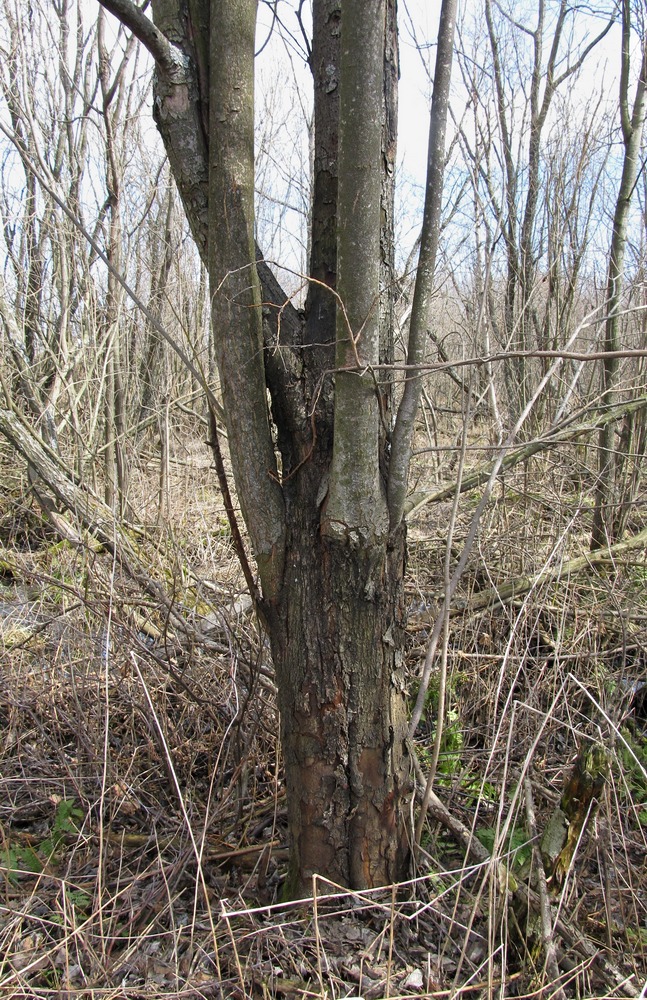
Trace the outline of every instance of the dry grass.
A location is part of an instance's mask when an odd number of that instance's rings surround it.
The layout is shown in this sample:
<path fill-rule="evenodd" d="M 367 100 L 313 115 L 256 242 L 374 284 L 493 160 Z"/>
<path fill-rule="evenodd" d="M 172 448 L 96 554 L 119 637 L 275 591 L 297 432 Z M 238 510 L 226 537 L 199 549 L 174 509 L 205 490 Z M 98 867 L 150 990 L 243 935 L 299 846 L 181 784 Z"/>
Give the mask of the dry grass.
<path fill-rule="evenodd" d="M 516 996 L 624 996 L 595 961 L 558 939 L 559 982 L 546 971 L 539 933 L 513 898 L 514 885 L 532 877 L 524 780 L 528 777 L 540 830 L 555 807 L 577 749 L 588 741 L 606 748 L 610 774 L 596 816 L 578 846 L 575 862 L 554 900 L 560 917 L 576 926 L 640 991 L 647 976 L 647 723 L 640 685 L 647 681 L 646 553 L 574 577 L 540 585 L 510 602 L 470 612 L 471 595 L 564 561 L 586 549 L 591 507 L 574 477 L 578 455 L 543 458 L 501 481 L 483 522 L 450 618 L 446 723 L 435 790 L 454 816 L 494 853 L 493 863 L 477 862 L 431 813 L 415 879 L 399 888 L 352 894 L 318 881 L 313 899 L 288 906 L 278 904 L 286 858 L 283 793 L 271 667 L 265 643 L 249 613 L 215 484 L 196 446 L 176 451 L 165 501 L 170 514 L 159 522 L 156 463 L 133 474 L 132 509 L 146 511 L 150 540 L 142 544 L 142 558 L 171 601 L 164 606 L 145 596 L 105 553 L 59 543 L 41 523 L 15 462 L 5 462 L 0 517 L 4 617 L 0 634 L 0 985 L 2 998 L 307 997 Z M 421 508 L 410 527 L 408 659 L 413 697 L 419 665 L 442 596 L 445 508 Z M 423 772 L 431 751 L 438 693 L 436 672 L 416 742 Z M 453 541 L 458 554 L 475 506 L 473 493 L 462 497 Z M 417 474 L 419 482 L 446 481 L 453 471 L 421 455 Z"/>

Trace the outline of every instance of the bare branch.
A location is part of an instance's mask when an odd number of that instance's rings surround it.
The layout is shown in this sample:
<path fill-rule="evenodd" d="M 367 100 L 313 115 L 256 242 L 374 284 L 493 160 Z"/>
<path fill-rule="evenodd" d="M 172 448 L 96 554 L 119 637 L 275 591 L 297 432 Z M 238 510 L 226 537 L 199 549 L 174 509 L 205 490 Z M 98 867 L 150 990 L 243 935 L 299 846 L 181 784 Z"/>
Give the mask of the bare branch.
<path fill-rule="evenodd" d="M 170 71 L 176 66 L 177 61 L 173 56 L 172 48 L 167 38 L 143 12 L 142 10 L 129 0 L 99 0 L 100 4 L 130 30 L 139 39 L 162 69 Z"/>
<path fill-rule="evenodd" d="M 456 0 L 443 0 L 438 35 L 438 46 L 430 124 L 425 204 L 420 255 L 411 316 L 407 361 L 411 366 L 424 362 L 427 330 L 431 327 L 431 308 L 440 224 L 445 156 L 445 138 L 457 4 Z M 408 381 L 397 414 L 393 435 L 388 487 L 388 502 L 390 527 L 393 531 L 402 519 L 406 494 L 406 487 L 415 421 L 420 399 L 421 385 L 418 381 Z"/>

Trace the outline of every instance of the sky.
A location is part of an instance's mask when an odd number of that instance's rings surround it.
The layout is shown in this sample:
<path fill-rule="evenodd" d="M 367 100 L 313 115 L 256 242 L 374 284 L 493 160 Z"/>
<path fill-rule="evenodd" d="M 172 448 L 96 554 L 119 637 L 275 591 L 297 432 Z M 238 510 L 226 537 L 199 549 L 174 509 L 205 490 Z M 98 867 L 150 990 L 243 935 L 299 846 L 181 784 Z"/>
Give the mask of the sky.
<path fill-rule="evenodd" d="M 413 185 L 422 188 L 425 182 L 430 104 L 440 5 L 440 0 L 398 0 L 400 61 L 398 166 L 401 176 Z M 570 86 L 586 100 L 594 89 L 600 88 L 603 80 L 605 93 L 612 104 L 617 101 L 617 68 L 619 56 L 619 31 L 612 31 L 587 60 L 578 80 Z M 285 42 L 276 33 L 259 58 L 259 80 L 267 80 L 278 65 L 285 66 L 286 54 Z M 295 77 L 308 101 L 311 86 L 309 70 L 293 50 L 287 53 Z M 278 7 L 287 30 L 298 34 L 298 25 L 295 14 L 296 0 L 287 0 Z M 473 14 L 483 10 L 483 0 L 459 0 L 459 22 L 469 22 Z M 461 93 L 460 77 L 454 59 L 452 104 L 459 114 L 466 101 L 465 93 Z M 531 12 L 524 23 L 532 25 L 536 6 L 533 0 L 524 0 L 520 3 L 507 0 L 508 7 L 520 18 L 524 7 Z M 601 22 L 598 18 L 580 18 L 579 23 L 580 40 L 600 30 Z M 259 11 L 259 44 L 267 39 L 268 7 L 261 4 Z M 556 9 L 557 3 L 548 1 L 546 10 Z"/>
<path fill-rule="evenodd" d="M 399 92 L 400 111 L 399 152 L 406 171 L 423 184 L 425 175 L 429 113 L 440 7 L 440 0 L 399 0 L 400 56 L 401 74 Z M 613 29 L 587 59 L 580 75 L 571 88 L 585 100 L 603 84 L 610 101 L 616 102 L 620 41 L 620 29 Z M 584 43 L 600 31 L 603 25 L 601 18 L 577 16 L 578 33 L 573 42 Z M 531 9 L 531 16 L 523 18 L 524 25 L 534 26 L 537 5 L 533 0 L 522 2 L 509 0 L 502 4 L 522 20 L 522 8 Z M 483 0 L 459 0 L 459 24 L 468 23 L 474 14 L 483 10 Z M 460 78 L 454 58 L 452 96 L 453 107 L 458 111 L 467 98 L 461 91 Z M 547 11 L 559 5 L 555 2 L 546 4 Z"/>
<path fill-rule="evenodd" d="M 307 213 L 307 182 L 303 181 L 309 158 L 307 135 L 299 134 L 304 117 L 300 104 L 308 111 L 311 91 L 310 72 L 305 62 L 303 48 L 299 52 L 300 31 L 296 16 L 298 0 L 280 0 L 278 7 L 287 29 L 295 41 L 287 42 L 276 30 L 258 60 L 259 84 L 257 91 L 259 127 L 257 138 L 265 140 L 273 158 L 271 168 L 283 176 L 284 186 L 278 197 L 286 204 L 280 206 L 265 220 L 275 240 L 275 259 L 295 261 L 295 251 L 288 246 Z M 399 0 L 400 38 L 400 66 L 398 175 L 402 184 L 398 218 L 401 231 L 397 235 L 404 257 L 415 240 L 420 220 L 426 165 L 431 87 L 440 0 Z M 597 55 L 589 60 L 577 86 L 585 98 L 602 80 L 601 64 L 606 64 L 607 91 L 612 102 L 617 100 L 614 67 L 617 63 L 619 45 L 617 35 L 609 37 Z M 261 2 L 259 14 L 258 46 L 267 39 L 270 6 Z M 483 0 L 459 0 L 459 21 L 482 9 Z M 453 101 L 457 109 L 464 105 L 465 95 L 460 93 L 460 76 L 455 59 Z M 517 13 L 522 9 L 536 9 L 535 0 L 501 0 Z M 269 168 L 265 177 L 259 176 L 259 186 L 276 183 Z M 86 0 L 88 11 L 96 10 L 98 0 Z M 554 9 L 558 0 L 547 0 L 547 7 Z"/>

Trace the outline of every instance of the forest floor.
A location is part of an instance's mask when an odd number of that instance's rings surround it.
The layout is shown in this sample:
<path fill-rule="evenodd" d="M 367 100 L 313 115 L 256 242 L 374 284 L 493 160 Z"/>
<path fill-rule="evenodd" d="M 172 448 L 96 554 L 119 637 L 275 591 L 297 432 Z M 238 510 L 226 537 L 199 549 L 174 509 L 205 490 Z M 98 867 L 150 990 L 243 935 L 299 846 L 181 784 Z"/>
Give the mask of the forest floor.
<path fill-rule="evenodd" d="M 39 512 L 24 471 L 3 445 L 0 493 L 0 996 L 10 998 L 287 997 L 598 997 L 647 996 L 647 557 L 644 544 L 594 565 L 568 564 L 588 552 L 591 512 L 586 454 L 575 450 L 541 455 L 498 480 L 452 602 L 446 633 L 445 719 L 433 798 L 411 882 L 391 889 L 352 893 L 318 880 L 312 900 L 280 904 L 286 857 L 284 796 L 271 661 L 245 592 L 200 428 L 175 441 L 167 479 L 160 490 L 159 460 L 152 450 L 132 471 L 129 504 L 138 528 L 131 533 L 141 572 L 134 575 L 101 545 L 63 541 Z M 412 705 L 427 644 L 442 601 L 451 499 L 415 509 L 409 524 L 407 661 Z M 590 748 L 604 752 L 603 774 L 566 871 L 545 887 L 544 921 L 538 840 L 558 806 L 575 761 Z M 432 758 L 443 658 L 439 651 L 415 743 L 423 779 Z M 419 456 L 417 477 L 430 491 L 451 481 L 456 472 L 440 451 Z M 478 489 L 461 496 L 448 555 L 454 568 L 480 497 Z M 645 531 L 647 513 L 638 509 L 626 524 L 626 539 Z"/>

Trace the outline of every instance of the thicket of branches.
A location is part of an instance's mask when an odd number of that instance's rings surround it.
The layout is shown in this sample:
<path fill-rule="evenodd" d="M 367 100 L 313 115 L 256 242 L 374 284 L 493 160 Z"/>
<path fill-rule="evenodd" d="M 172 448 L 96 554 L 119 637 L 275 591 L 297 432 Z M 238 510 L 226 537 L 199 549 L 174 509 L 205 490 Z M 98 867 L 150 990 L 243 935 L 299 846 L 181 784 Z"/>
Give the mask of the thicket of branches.
<path fill-rule="evenodd" d="M 212 435 L 204 406 L 205 383 L 219 400 L 206 280 L 150 116 L 150 76 L 142 48 L 100 8 L 65 0 L 42 5 L 2 0 L 0 19 L 0 455 L 0 615 L 2 779 L 6 805 L 0 806 L 0 979 L 10 997 L 104 988 L 110 996 L 229 995 L 449 995 L 639 996 L 647 970 L 647 792 L 644 454 L 647 450 L 647 187 L 642 136 L 646 39 L 641 5 L 633 5 L 626 50 L 613 11 L 590 13 L 565 3 L 471 4 L 459 24 L 437 281 L 437 323 L 429 332 L 409 512 L 410 537 L 408 670 L 419 788 L 410 828 L 419 878 L 400 894 L 336 895 L 270 924 L 252 908 L 278 902 L 284 860 L 283 805 L 272 666 L 237 563 L 241 546 L 210 468 Z M 302 4 L 275 8 L 271 44 L 262 52 L 257 137 L 258 241 L 300 307 L 305 294 L 310 106 L 303 89 Z M 609 757 L 605 790 L 547 917 L 547 887 L 522 889 L 541 864 L 533 852 L 580 749 L 603 745 Z M 417 219 L 416 184 L 399 168 L 398 365 L 404 357 L 418 248 L 408 222 Z M 426 60 L 426 49 L 403 11 L 405 57 Z M 290 82 L 273 74 L 272 46 L 285 45 L 295 70 Z M 630 62 L 617 78 L 599 62 L 602 44 Z M 624 196 L 626 233 L 621 255 L 614 237 Z"/>

